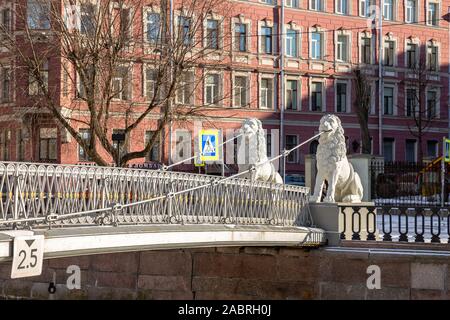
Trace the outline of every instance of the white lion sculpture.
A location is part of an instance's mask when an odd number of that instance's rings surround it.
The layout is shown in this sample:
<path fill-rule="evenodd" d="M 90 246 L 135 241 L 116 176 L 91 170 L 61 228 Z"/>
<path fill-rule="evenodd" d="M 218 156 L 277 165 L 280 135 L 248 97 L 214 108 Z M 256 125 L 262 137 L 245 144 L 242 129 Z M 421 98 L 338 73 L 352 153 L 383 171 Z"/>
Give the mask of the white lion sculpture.
<path fill-rule="evenodd" d="M 324 132 L 320 137 L 316 156 L 317 162 L 317 173 L 314 192 L 310 199 L 311 202 L 320 202 L 325 179 L 328 183 L 328 190 L 323 202 L 345 202 L 354 203 L 361 202 L 363 195 L 363 189 L 360 178 L 349 161 L 346 156 L 346 146 L 344 132 L 340 119 L 334 115 L 329 114 L 321 117 L 319 131 Z"/>
<path fill-rule="evenodd" d="M 268 162 L 265 136 L 261 121 L 257 119 L 246 119 L 243 123 L 241 129 L 241 133 L 243 133 L 243 138 L 239 150 L 239 155 L 245 154 L 245 146 L 248 146 L 248 158 L 246 155 L 244 164 L 238 163 L 239 169 L 239 173 L 250 169 L 254 165 L 260 163 L 265 163 L 255 167 L 256 170 L 247 174 L 242 175 L 242 177 L 250 179 L 253 181 L 257 181 L 277 183 L 283 184 L 283 179 L 277 171 L 272 163 Z M 240 162 L 239 156 L 237 161 Z"/>

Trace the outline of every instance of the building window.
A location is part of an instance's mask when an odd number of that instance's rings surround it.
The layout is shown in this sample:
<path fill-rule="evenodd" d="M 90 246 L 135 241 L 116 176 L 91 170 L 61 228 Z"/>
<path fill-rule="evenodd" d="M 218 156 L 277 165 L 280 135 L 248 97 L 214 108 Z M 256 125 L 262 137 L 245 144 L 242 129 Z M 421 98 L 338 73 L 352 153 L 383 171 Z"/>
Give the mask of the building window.
<path fill-rule="evenodd" d="M 428 3 L 427 14 L 427 23 L 428 25 L 437 26 L 438 24 L 438 20 L 439 4 L 434 2 L 430 2 Z"/>
<path fill-rule="evenodd" d="M 183 44 L 187 46 L 191 45 L 192 43 L 191 24 L 191 19 L 187 17 L 180 16 L 179 19 L 179 25 L 181 38 L 183 39 Z"/>
<path fill-rule="evenodd" d="M 260 107 L 263 108 L 268 109 L 272 109 L 273 107 L 273 79 L 267 78 L 263 78 L 261 79 L 260 98 Z"/>
<path fill-rule="evenodd" d="M 311 59 L 322 59 L 322 54 L 323 56 L 322 49 L 322 37 L 323 37 L 322 33 L 318 32 L 313 32 L 311 35 Z"/>
<path fill-rule="evenodd" d="M 235 44 L 234 42 L 235 47 L 235 51 L 246 52 L 247 50 L 247 25 L 242 23 L 237 23 L 235 26 Z"/>
<path fill-rule="evenodd" d="M 310 0 L 310 10 L 321 11 L 323 11 L 324 10 L 323 1 L 324 0 Z"/>
<path fill-rule="evenodd" d="M 81 26 L 80 33 L 82 34 L 91 36 L 95 34 L 96 26 L 96 9 L 94 4 L 89 2 L 90 1 L 84 1 L 84 2 L 80 4 L 80 28 Z"/>
<path fill-rule="evenodd" d="M 298 81 L 296 80 L 287 80 L 286 83 L 286 109 L 289 110 L 298 110 Z"/>
<path fill-rule="evenodd" d="M 20 161 L 24 161 L 25 157 L 25 136 L 24 131 L 23 129 L 19 129 L 16 131 L 17 151 L 17 160 Z"/>
<path fill-rule="evenodd" d="M 264 131 L 266 132 L 266 154 L 269 159 L 272 157 L 272 135 L 269 129 Z"/>
<path fill-rule="evenodd" d="M 383 18 L 386 20 L 394 20 L 394 0 L 384 0 L 383 14 Z"/>
<path fill-rule="evenodd" d="M 394 41 L 385 41 L 384 46 L 384 65 L 387 66 L 394 66 L 394 55 L 395 49 L 394 51 L 395 45 Z"/>
<path fill-rule="evenodd" d="M 406 49 L 406 60 L 407 68 L 413 69 L 416 68 L 417 64 L 417 47 L 419 47 L 415 44 L 408 43 Z"/>
<path fill-rule="evenodd" d="M 406 90 L 406 116 L 411 117 L 415 115 L 417 103 L 417 93 L 416 89 L 412 88 L 410 88 Z"/>
<path fill-rule="evenodd" d="M 147 12 L 146 19 L 146 38 L 149 43 L 155 44 L 160 42 L 161 38 L 161 21 L 160 14 L 158 13 L 151 12 Z"/>
<path fill-rule="evenodd" d="M 57 128 L 41 128 L 39 134 L 39 157 L 40 161 L 57 161 Z"/>
<path fill-rule="evenodd" d="M 347 14 L 348 12 L 348 5 L 347 0 L 336 0 L 336 13 L 341 14 Z"/>
<path fill-rule="evenodd" d="M 80 129 L 79 132 L 80 135 L 82 140 L 89 146 L 90 145 L 91 133 L 90 129 Z M 78 149 L 79 151 L 79 161 L 90 161 L 92 160 L 81 145 L 80 144 Z"/>
<path fill-rule="evenodd" d="M 11 79 L 11 71 L 9 67 L 4 67 L 0 69 L 0 74 L 1 80 L 0 78 L 1 84 L 1 94 L 0 99 L 1 97 L 1 102 L 9 102 L 10 100 Z"/>
<path fill-rule="evenodd" d="M 219 47 L 219 24 L 217 20 L 208 19 L 207 22 L 206 29 L 206 47 L 212 49 L 218 49 Z"/>
<path fill-rule="evenodd" d="M 285 0 L 285 6 L 288 7 L 297 8 L 298 6 L 298 0 Z"/>
<path fill-rule="evenodd" d="M 346 112 L 347 110 L 347 84 L 345 83 L 337 83 L 336 86 L 336 111 L 339 112 Z"/>
<path fill-rule="evenodd" d="M 38 71 L 39 73 L 38 80 L 35 75 L 32 71 L 30 71 L 29 78 L 29 95 L 41 95 L 47 92 L 48 88 L 48 79 L 49 73 L 48 64 L 49 66 L 48 59 L 41 64 L 41 65 Z"/>
<path fill-rule="evenodd" d="M 391 87 L 384 87 L 384 114 L 387 115 L 393 115 L 393 105 L 394 93 L 394 89 Z"/>
<path fill-rule="evenodd" d="M 160 143 L 159 134 L 152 147 L 146 157 L 146 161 L 150 161 L 159 162 L 160 160 Z M 145 145 L 146 147 L 150 140 L 156 132 L 157 131 L 146 131 L 145 136 Z"/>
<path fill-rule="evenodd" d="M 50 1 L 34 0 L 27 0 L 27 20 L 28 28 L 41 30 L 50 29 Z"/>
<path fill-rule="evenodd" d="M 297 47 L 297 42 L 298 44 L 297 37 L 297 31 L 290 29 L 288 29 L 286 35 L 286 56 L 291 57 L 297 57 L 298 48 Z"/>
<path fill-rule="evenodd" d="M 323 105 L 323 86 L 321 82 L 312 82 L 311 85 L 311 111 L 322 111 Z"/>
<path fill-rule="evenodd" d="M 157 71 L 151 67 L 147 66 L 145 69 L 145 96 L 147 101 L 152 101 L 153 98 L 155 94 L 157 83 Z"/>
<path fill-rule="evenodd" d="M 194 73 L 190 71 L 185 71 L 180 75 L 179 79 L 178 88 L 176 94 L 176 102 L 180 104 L 192 104 L 193 100 L 193 90 L 194 92 L 193 83 Z"/>
<path fill-rule="evenodd" d="M 429 140 L 428 142 L 427 140 L 427 156 L 432 158 L 436 158 L 438 155 L 438 142 L 433 140 Z"/>
<path fill-rule="evenodd" d="M 361 38 L 361 63 L 368 64 L 372 63 L 371 62 L 371 38 L 363 37 L 365 38 Z"/>
<path fill-rule="evenodd" d="M 273 28 L 264 26 L 264 27 L 261 28 L 261 52 L 264 53 L 268 54 L 272 54 L 272 29 Z"/>
<path fill-rule="evenodd" d="M 405 156 L 405 160 L 408 162 L 416 162 L 417 158 L 416 153 L 416 140 L 407 139 L 405 145 L 405 151 L 406 155 Z"/>
<path fill-rule="evenodd" d="M 131 93 L 129 79 L 129 67 L 127 66 L 121 66 L 116 68 L 114 76 L 112 80 L 112 87 L 114 99 L 121 100 L 129 100 L 131 97 Z"/>
<path fill-rule="evenodd" d="M 293 148 L 298 144 L 296 135 L 286 135 L 285 146 L 286 144 L 286 149 L 289 150 Z M 289 154 L 286 158 L 287 163 L 297 163 L 298 161 L 298 150 L 295 150 Z"/>
<path fill-rule="evenodd" d="M 435 91 L 427 91 L 427 118 L 429 119 L 433 119 L 437 117 L 437 92 Z"/>
<path fill-rule="evenodd" d="M 369 17 L 372 12 L 370 11 L 370 7 L 373 3 L 375 1 L 369 0 L 360 0 L 359 3 L 359 15 L 363 17 Z"/>
<path fill-rule="evenodd" d="M 383 141 L 383 150 L 384 160 L 387 162 L 393 162 L 395 159 L 394 155 L 395 149 L 395 140 L 392 138 L 384 138 Z"/>
<path fill-rule="evenodd" d="M 210 74 L 206 76 L 206 99 L 205 103 L 208 104 L 218 104 L 219 100 L 219 87 L 220 75 L 218 74 Z"/>
<path fill-rule="evenodd" d="M 405 21 L 408 23 L 417 23 L 417 0 L 406 0 L 405 11 Z"/>
<path fill-rule="evenodd" d="M 427 47 L 427 61 L 428 69 L 431 71 L 438 71 L 438 47 L 432 44 L 429 44 Z"/>
<path fill-rule="evenodd" d="M 113 129 L 113 136 L 112 143 L 113 147 L 120 156 L 122 156 L 124 152 L 126 152 L 128 148 L 127 147 L 129 146 L 125 145 L 125 130 L 123 129 Z"/>
<path fill-rule="evenodd" d="M 243 76 L 235 76 L 234 81 L 234 105 L 237 107 L 244 107 L 248 104 L 247 97 L 247 77 Z"/>
<path fill-rule="evenodd" d="M 348 36 L 344 35 L 338 35 L 337 40 L 337 47 L 336 58 L 338 61 L 347 62 L 349 61 L 349 54 L 348 56 L 349 49 Z"/>
<path fill-rule="evenodd" d="M 5 130 L 0 133 L 1 144 L 1 148 L 2 154 L 1 154 L 3 162 L 4 161 L 9 161 L 10 159 L 10 147 L 11 131 L 9 130 Z"/>
<path fill-rule="evenodd" d="M 11 10 L 8 8 L 2 8 L 4 9 L 0 9 L 0 41 L 2 38 L 2 33 L 8 34 L 10 33 L 12 29 L 11 20 Z"/>

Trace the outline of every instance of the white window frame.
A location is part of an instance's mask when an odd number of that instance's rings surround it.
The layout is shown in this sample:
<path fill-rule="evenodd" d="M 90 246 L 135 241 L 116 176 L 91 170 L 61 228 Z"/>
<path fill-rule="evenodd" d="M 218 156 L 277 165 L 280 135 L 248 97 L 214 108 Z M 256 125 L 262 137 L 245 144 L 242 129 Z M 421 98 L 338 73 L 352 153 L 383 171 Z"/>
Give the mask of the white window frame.
<path fill-rule="evenodd" d="M 431 91 L 436 93 L 436 104 L 435 117 L 432 119 L 440 119 L 440 114 L 441 96 L 441 91 L 439 87 L 432 86 L 434 87 L 427 86 L 426 89 L 426 95 L 425 100 L 427 104 L 428 102 L 428 93 Z M 428 115 L 429 114 L 424 115 L 427 117 Z M 428 106 L 427 107 L 428 109 Z"/>
<path fill-rule="evenodd" d="M 232 29 L 231 31 L 232 37 L 231 41 L 232 43 L 233 52 L 238 53 L 248 53 L 252 51 L 252 43 L 251 39 L 252 21 L 251 19 L 246 19 L 244 15 L 240 14 L 237 18 L 233 18 Z M 245 38 L 246 50 L 244 51 L 236 50 L 236 44 L 235 31 L 237 24 L 241 24 L 246 26 L 246 33 Z"/>
<path fill-rule="evenodd" d="M 298 148 L 292 152 L 291 153 L 294 157 L 294 161 L 290 161 L 289 158 L 289 156 L 286 157 L 286 163 L 291 164 L 297 164 L 300 162 L 299 155 L 299 150 Z M 285 145 L 287 145 L 287 136 L 295 136 L 296 138 L 296 144 L 300 143 L 299 142 L 299 135 L 295 134 L 292 134 L 286 133 L 284 138 L 285 140 Z"/>
<path fill-rule="evenodd" d="M 313 11 L 324 12 L 326 11 L 325 4 L 326 6 L 326 1 L 322 0 L 309 0 L 309 10 Z"/>
<path fill-rule="evenodd" d="M 291 76 L 288 75 L 285 79 L 285 91 L 286 89 L 285 96 L 285 101 L 286 111 L 300 111 L 302 110 L 301 103 L 301 77 Z M 287 109 L 287 91 L 288 85 L 287 87 L 288 81 L 295 81 L 297 82 L 296 89 L 297 93 L 296 102 L 296 108 L 294 109 Z"/>
<path fill-rule="evenodd" d="M 310 59 L 315 60 L 323 60 L 324 54 L 325 56 L 324 49 L 324 32 L 319 31 L 315 31 L 310 33 Z M 317 54 L 317 43 L 319 43 L 319 50 L 320 52 L 318 57 L 313 55 L 313 48 L 315 47 L 316 50 L 315 50 Z M 315 34 L 319 34 L 320 36 L 320 42 L 319 42 L 313 38 L 314 33 Z"/>
<path fill-rule="evenodd" d="M 431 26 L 437 27 L 440 25 L 441 9 L 442 8 L 441 1 L 433 0 L 426 0 L 426 25 Z M 436 5 L 436 14 L 435 12 L 436 18 L 436 24 L 433 24 L 431 18 L 430 20 L 430 16 L 431 10 L 430 11 L 431 6 L 429 5 L 434 4 Z"/>
<path fill-rule="evenodd" d="M 275 79 L 274 75 L 263 74 L 259 74 L 259 109 L 268 110 L 274 110 L 275 106 L 275 93 L 276 95 L 275 88 Z M 263 94 L 262 85 L 262 80 L 266 79 L 271 81 L 272 98 L 270 102 L 272 106 L 263 106 L 261 102 L 262 102 L 262 92 Z M 269 101 L 266 97 L 266 101 L 269 102 Z"/>
<path fill-rule="evenodd" d="M 405 68 L 408 68 L 408 58 L 407 49 L 408 45 L 414 45 L 416 46 L 415 61 L 415 67 L 417 67 L 419 62 L 420 54 L 420 40 L 417 38 L 411 38 L 411 37 L 405 40 L 405 48 L 404 53 L 405 55 L 404 60 L 404 64 Z"/>
<path fill-rule="evenodd" d="M 389 21 L 395 21 L 396 19 L 396 5 L 397 1 L 395 0 L 383 0 L 384 5 L 383 10 L 383 19 Z M 387 18 L 385 14 L 388 7 L 389 9 L 389 18 Z M 392 3 L 388 4 L 390 3 L 387 1 L 392 1 Z"/>
<path fill-rule="evenodd" d="M 398 90 L 398 86 L 395 84 L 385 83 L 384 85 L 383 92 L 383 115 L 388 116 L 396 116 L 397 114 L 397 110 Z M 385 88 L 391 88 L 393 89 L 392 104 L 392 114 L 386 114 L 384 111 L 385 111 L 384 100 L 384 96 Z"/>
<path fill-rule="evenodd" d="M 335 91 L 334 100 L 334 109 L 336 113 L 340 113 L 343 114 L 347 113 L 351 113 L 351 81 L 342 79 L 338 79 L 334 84 L 334 93 Z M 337 106 L 337 88 L 338 84 L 345 84 L 346 86 L 346 100 L 345 111 L 338 111 Z"/>
<path fill-rule="evenodd" d="M 372 33 L 368 32 L 360 32 L 358 36 L 358 42 L 359 60 L 358 58 L 359 63 L 364 64 L 362 61 L 363 53 L 362 46 L 364 37 L 370 39 L 370 60 L 368 64 L 372 64 L 374 63 L 375 55 L 375 50 L 372 49 L 376 47 L 375 46 L 374 44 L 375 38 Z"/>
<path fill-rule="evenodd" d="M 232 86 L 232 106 L 237 108 L 248 107 L 250 106 L 250 101 L 251 101 L 250 97 L 250 93 L 251 73 L 247 72 L 237 72 L 233 71 L 232 76 L 233 85 Z M 246 100 L 244 105 L 242 106 L 236 105 L 235 101 L 236 89 L 236 80 L 235 82 L 236 77 L 241 77 L 245 78 L 245 88 Z"/>
<path fill-rule="evenodd" d="M 221 72 L 215 71 L 207 71 L 207 72 L 204 79 L 204 104 L 207 106 L 218 106 L 222 105 L 222 90 L 223 84 L 222 86 L 223 80 L 223 75 Z M 207 93 L 209 85 L 207 83 L 208 76 L 217 76 L 218 80 L 217 87 L 217 100 L 219 101 L 213 101 L 210 104 L 207 100 Z M 214 96 L 215 95 L 210 96 L 213 98 Z"/>
<path fill-rule="evenodd" d="M 417 23 L 418 21 L 419 13 L 420 11 L 419 0 L 412 0 L 410 1 L 414 1 L 415 5 L 414 7 L 409 6 L 409 0 L 404 0 L 404 19 L 406 23 Z M 414 15 L 412 18 L 408 18 L 408 13 L 413 10 L 411 9 L 414 8 L 415 8 L 414 13 L 413 11 Z"/>
<path fill-rule="evenodd" d="M 350 7 L 349 0 L 335 0 L 335 13 L 337 14 L 344 15 L 348 15 Z"/>
<path fill-rule="evenodd" d="M 322 78 L 309 78 L 309 85 L 308 89 L 309 93 L 309 111 L 312 112 L 326 112 L 326 80 Z M 315 83 L 321 83 L 321 96 L 322 94 L 321 101 L 322 103 L 321 110 L 312 110 L 312 84 Z"/>
<path fill-rule="evenodd" d="M 195 104 L 195 71 L 191 69 L 189 70 L 182 71 L 189 74 L 189 77 L 192 82 L 188 85 L 190 85 L 188 89 L 189 91 L 188 98 L 188 102 L 179 100 L 178 89 L 175 95 L 175 102 L 178 104 L 188 105 L 192 105 Z M 181 80 L 183 80 L 183 75 L 180 75 L 180 80 L 178 83 L 179 86 L 184 85 L 182 86 L 186 86 L 186 82 Z M 182 89 L 185 90 L 187 89 Z"/>
<path fill-rule="evenodd" d="M 339 31 L 335 33 L 335 40 L 336 46 L 335 53 L 336 61 L 343 63 L 347 63 L 351 62 L 351 36 L 352 35 L 347 32 Z M 345 37 L 346 39 L 346 47 L 341 51 L 346 55 L 346 59 L 339 58 L 340 48 L 339 36 L 340 37 Z"/>

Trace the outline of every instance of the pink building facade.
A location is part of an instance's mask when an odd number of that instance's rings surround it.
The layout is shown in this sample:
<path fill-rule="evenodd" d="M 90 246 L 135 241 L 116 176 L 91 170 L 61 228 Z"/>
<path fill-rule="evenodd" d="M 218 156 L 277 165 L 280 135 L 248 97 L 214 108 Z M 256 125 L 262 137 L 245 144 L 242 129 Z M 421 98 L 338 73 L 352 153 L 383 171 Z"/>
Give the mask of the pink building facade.
<path fill-rule="evenodd" d="M 221 54 L 209 57 L 209 67 L 195 72 L 207 72 L 210 76 L 192 98 L 197 105 L 205 105 L 205 111 L 214 118 L 201 124 L 204 129 L 221 129 L 226 139 L 227 131 L 239 128 L 243 120 L 250 117 L 260 119 L 268 133 L 270 156 L 278 154 L 278 148 L 290 148 L 316 134 L 321 116 L 326 113 L 334 113 L 341 118 L 347 139 L 349 153 L 361 153 L 361 136 L 354 103 L 356 98 L 352 70 L 356 66 L 363 66 L 371 86 L 371 107 L 369 123 L 373 155 L 383 155 L 387 161 L 417 161 L 418 139 L 410 133 L 414 128 L 412 113 L 414 106 L 411 97 L 414 86 L 414 67 L 423 57 L 427 70 L 427 85 L 424 92 L 432 121 L 423 137 L 422 148 L 426 157 L 436 157 L 441 154 L 442 138 L 449 135 L 449 48 L 450 26 L 447 18 L 450 5 L 450 0 L 387 0 L 371 3 L 367 0 L 284 0 L 284 8 L 280 0 L 251 0 L 247 1 L 232 1 L 232 13 L 218 28 L 218 32 L 231 41 L 224 41 Z M 0 100 L 1 160 L 51 162 L 76 164 L 88 162 L 74 139 L 55 124 L 50 115 L 19 111 L 30 104 L 30 84 L 11 74 L 7 52 L 0 53 L 0 73 L 1 87 Z M 184 142 L 194 149 L 199 120 L 193 119 L 191 123 L 181 125 L 174 123 L 172 129 L 167 128 L 161 136 L 159 145 L 145 158 L 133 160 L 132 163 L 154 162 L 173 163 L 177 160 L 169 145 L 181 140 L 178 132 L 189 132 Z M 65 87 L 59 59 L 51 58 L 48 64 L 49 87 L 53 87 L 55 99 L 63 106 L 76 100 L 76 88 Z M 130 88 L 130 97 L 138 104 L 145 104 L 145 65 L 136 61 L 133 65 L 133 82 Z M 287 160 L 285 170 L 287 175 L 303 175 L 305 155 L 313 153 L 316 143 L 312 142 L 293 153 Z M 1 23 L 14 32 L 20 32 L 20 23 L 14 16 L 14 1 L 0 1 Z M 156 128 L 156 121 L 150 117 L 133 133 L 131 150 L 143 148 L 147 134 Z M 380 9 L 384 16 L 382 29 L 372 27 L 370 14 L 376 5 Z M 145 29 L 144 16 L 150 6 L 137 7 L 135 30 Z M 208 100 L 208 90 L 215 90 L 224 98 L 212 107 Z M 122 128 L 123 120 L 120 115 L 111 120 L 111 128 Z M 194 165 L 181 165 L 178 170 L 195 170 Z M 226 160 L 234 158 L 225 154 Z M 383 47 L 379 49 L 380 39 Z"/>

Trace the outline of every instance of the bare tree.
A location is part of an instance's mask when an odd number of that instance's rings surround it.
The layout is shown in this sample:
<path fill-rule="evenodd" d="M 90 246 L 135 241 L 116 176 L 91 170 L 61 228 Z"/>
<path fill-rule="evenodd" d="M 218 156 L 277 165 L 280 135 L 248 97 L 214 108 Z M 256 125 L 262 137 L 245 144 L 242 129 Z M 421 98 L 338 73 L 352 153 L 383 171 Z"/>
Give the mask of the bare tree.
<path fill-rule="evenodd" d="M 159 135 L 174 121 L 184 121 L 193 116 L 205 116 L 200 106 L 193 103 L 198 87 L 203 84 L 208 66 L 218 65 L 207 57 L 214 55 L 222 55 L 227 41 L 220 30 L 225 30 L 226 17 L 231 13 L 229 2 L 220 0 L 177 0 L 172 16 L 169 0 L 156 0 L 152 2 L 139 0 L 101 0 L 94 2 L 87 0 L 66 0 L 58 1 L 36 0 L 29 2 L 35 7 L 18 6 L 16 10 L 17 25 L 24 29 L 18 33 L 4 32 L 3 45 L 7 47 L 15 66 L 16 77 L 28 82 L 27 105 L 20 109 L 28 113 L 46 111 L 59 127 L 72 136 L 91 160 L 100 165 L 107 165 L 111 157 L 117 166 L 122 166 L 132 159 L 145 157 L 156 143 Z M 157 124 L 153 134 L 141 150 L 128 151 L 131 134 L 148 119 L 153 119 Z M 58 62 L 61 66 L 62 81 L 57 83 L 48 78 L 48 61 Z M 138 99 L 132 96 L 134 83 L 142 83 L 145 96 Z M 117 126 L 118 117 L 121 129 L 116 136 L 120 138 L 115 143 L 111 138 L 113 124 Z M 79 133 L 79 127 L 87 127 L 90 133 L 88 140 Z M 146 82 L 142 81 L 140 72 L 135 71 L 141 64 Z M 210 99 L 215 103 L 224 98 L 214 96 Z M 143 5 L 150 9 L 141 16 Z M 206 20 L 212 18 L 211 27 L 207 28 Z M 72 94 L 65 94 L 68 89 Z"/>
<path fill-rule="evenodd" d="M 355 95 L 354 106 L 355 112 L 357 116 L 361 131 L 361 139 L 362 143 L 361 147 L 362 153 L 367 154 L 371 154 L 371 143 L 369 130 L 368 125 L 369 116 L 371 104 L 371 88 L 370 81 L 367 75 L 364 70 L 359 67 L 355 67 L 353 70 L 353 81 L 355 89 Z"/>
<path fill-rule="evenodd" d="M 418 162 L 422 163 L 424 158 L 423 145 L 423 139 L 428 130 L 437 116 L 437 105 L 440 100 L 438 86 L 432 79 L 431 75 L 437 71 L 437 66 L 431 61 L 427 61 L 427 55 L 422 55 L 416 63 L 411 63 L 409 67 L 408 76 L 404 83 L 407 88 L 406 93 L 405 115 L 411 119 L 408 125 L 410 134 L 417 139 L 417 153 Z"/>

